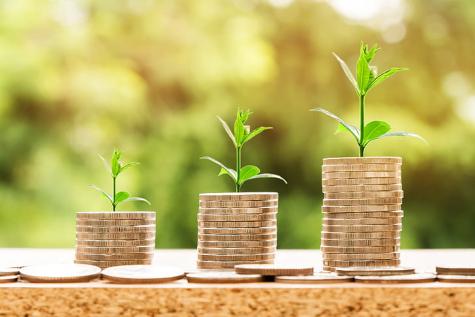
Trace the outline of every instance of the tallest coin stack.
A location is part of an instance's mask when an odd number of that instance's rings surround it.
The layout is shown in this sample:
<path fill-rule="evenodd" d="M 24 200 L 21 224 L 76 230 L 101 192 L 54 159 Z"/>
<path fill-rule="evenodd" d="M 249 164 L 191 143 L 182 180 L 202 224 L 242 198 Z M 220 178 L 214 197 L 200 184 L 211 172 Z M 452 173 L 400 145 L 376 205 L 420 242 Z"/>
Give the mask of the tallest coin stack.
<path fill-rule="evenodd" d="M 401 210 L 403 194 L 401 180 L 401 171 L 402 159 L 398 157 L 360 157 L 355 158 L 329 158 L 323 160 L 322 177 L 322 185 L 324 196 L 322 209 L 323 215 L 321 239 L 321 248 L 325 270 L 333 271 L 336 267 L 371 266 L 395 266 L 400 264 L 400 239 L 403 211 Z"/>

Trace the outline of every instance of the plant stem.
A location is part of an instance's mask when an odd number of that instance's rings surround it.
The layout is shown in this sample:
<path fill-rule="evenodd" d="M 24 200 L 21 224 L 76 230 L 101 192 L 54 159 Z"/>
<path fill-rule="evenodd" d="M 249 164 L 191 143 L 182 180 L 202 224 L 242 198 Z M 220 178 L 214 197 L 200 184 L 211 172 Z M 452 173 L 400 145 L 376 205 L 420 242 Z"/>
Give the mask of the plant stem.
<path fill-rule="evenodd" d="M 360 138 L 359 142 L 360 152 L 360 157 L 363 157 L 364 155 L 364 151 L 365 147 L 363 144 L 364 137 L 365 117 L 365 95 L 360 95 Z"/>
<path fill-rule="evenodd" d="M 241 161 L 241 150 L 242 148 L 238 146 L 237 148 L 236 146 L 236 179 L 235 190 L 236 192 L 240 192 L 240 188 L 241 186 L 239 184 L 240 177 Z"/>
<path fill-rule="evenodd" d="M 113 200 L 112 207 L 113 207 L 113 211 L 117 210 L 116 209 L 116 200 L 115 202 L 116 198 L 115 199 L 116 195 L 116 177 L 113 177 L 113 197 L 112 195 Z"/>

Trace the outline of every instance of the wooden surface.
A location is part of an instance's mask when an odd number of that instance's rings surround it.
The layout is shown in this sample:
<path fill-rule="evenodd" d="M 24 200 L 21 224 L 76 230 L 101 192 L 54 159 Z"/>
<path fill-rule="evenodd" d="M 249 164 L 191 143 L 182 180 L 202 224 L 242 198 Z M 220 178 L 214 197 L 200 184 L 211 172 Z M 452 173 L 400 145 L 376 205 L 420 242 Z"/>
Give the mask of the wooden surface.
<path fill-rule="evenodd" d="M 211 284 L 189 284 L 184 280 L 166 284 L 144 285 L 128 285 L 112 284 L 98 280 L 90 283 L 64 284 L 36 284 L 24 282 L 5 284 L 0 284 L 0 316 L 118 316 L 154 316 L 160 314 L 168 316 L 224 316 L 229 315 L 272 316 L 451 316 L 475 316 L 475 284 L 432 283 L 399 285 L 372 285 L 353 283 L 322 285 L 267 283 L 215 285 Z M 434 272 L 435 265 L 452 264 L 475 264 L 475 250 L 402 250 L 402 264 L 406 266 L 415 266 L 419 272 Z M 21 266 L 39 263 L 69 263 L 73 261 L 74 251 L 59 249 L 0 249 L 0 266 Z M 195 269 L 196 252 L 192 250 L 157 250 L 153 264 L 178 266 L 189 272 Z M 321 255 L 319 251 L 309 250 L 279 250 L 276 261 L 280 263 L 313 263 L 318 270 L 321 266 Z"/>

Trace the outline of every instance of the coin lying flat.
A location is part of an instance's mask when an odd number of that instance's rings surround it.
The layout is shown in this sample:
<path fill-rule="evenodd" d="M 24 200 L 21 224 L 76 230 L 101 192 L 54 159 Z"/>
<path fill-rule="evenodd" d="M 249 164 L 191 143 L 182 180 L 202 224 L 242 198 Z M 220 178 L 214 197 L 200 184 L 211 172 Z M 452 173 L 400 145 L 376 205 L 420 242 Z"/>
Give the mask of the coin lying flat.
<path fill-rule="evenodd" d="M 150 265 L 152 261 L 152 260 L 148 259 L 138 260 L 110 260 L 106 261 L 96 260 L 77 260 L 73 261 L 77 264 L 82 264 L 93 265 L 101 268 L 105 268 L 109 267 L 127 265 Z"/>
<path fill-rule="evenodd" d="M 283 283 L 300 284 L 329 284 L 338 283 L 353 282 L 353 277 L 343 276 L 339 276 L 333 273 L 321 272 L 313 275 L 297 276 L 278 276 L 275 278 L 275 282 Z"/>
<path fill-rule="evenodd" d="M 155 246 L 155 241 L 154 237 L 149 239 L 127 240 L 96 240 L 76 239 L 76 246 L 87 247 L 125 247 L 148 246 Z"/>
<path fill-rule="evenodd" d="M 401 164 L 340 164 L 332 165 L 326 164 L 322 166 L 322 172 L 335 172 L 350 171 L 354 172 L 357 171 L 368 172 L 366 171 L 377 172 L 386 171 L 393 172 L 400 171 L 401 167 Z"/>
<path fill-rule="evenodd" d="M 204 254 L 198 253 L 197 258 L 198 256 L 198 260 L 203 261 L 251 261 L 270 260 L 275 258 L 275 254 L 276 253 L 272 252 L 271 253 L 259 254 L 243 254 L 245 255 L 240 254 L 226 255 Z"/>
<path fill-rule="evenodd" d="M 186 278 L 187 278 L 188 282 L 193 283 L 250 283 L 261 282 L 264 280 L 262 276 L 257 274 L 250 274 L 246 275 L 242 274 L 237 274 L 233 272 L 202 272 L 200 273 L 195 273 L 187 274 Z"/>
<path fill-rule="evenodd" d="M 379 157 L 373 156 L 375 157 L 349 157 L 327 158 L 323 158 L 323 165 L 349 164 L 402 164 L 402 157 Z"/>
<path fill-rule="evenodd" d="M 270 260 L 248 261 L 202 261 L 198 260 L 197 263 L 197 267 L 201 269 L 233 269 L 236 265 L 247 264 L 251 262 L 253 263 L 264 264 L 271 264 L 275 261 L 272 259 Z"/>
<path fill-rule="evenodd" d="M 95 219 L 99 220 L 112 219 L 155 219 L 156 215 L 155 212 L 126 212 L 117 211 L 113 212 L 76 212 L 76 219 Z"/>
<path fill-rule="evenodd" d="M 18 275 L 20 270 L 17 268 L 4 267 L 0 267 L 0 276 L 11 276 Z"/>
<path fill-rule="evenodd" d="M 344 185 L 326 186 L 322 186 L 322 191 L 325 193 L 334 193 L 355 192 L 374 192 L 393 191 L 397 191 L 402 190 L 402 184 L 389 184 L 387 185 Z"/>
<path fill-rule="evenodd" d="M 276 234 L 277 232 L 277 227 L 275 226 L 271 226 L 269 227 L 262 227 L 240 228 L 205 228 L 199 227 L 198 229 L 198 233 L 203 234 L 226 234 L 224 235 L 231 234 Z"/>
<path fill-rule="evenodd" d="M 272 206 L 270 207 L 249 207 L 245 208 L 229 207 L 199 207 L 199 213 L 203 215 L 234 215 L 255 214 L 259 214 L 278 213 L 278 206 Z"/>
<path fill-rule="evenodd" d="M 65 283 L 72 282 L 86 282 L 99 277 L 101 270 L 99 267 L 81 264 L 51 264 L 47 265 L 36 265 L 24 267 L 20 270 L 21 278 L 30 282 L 36 282 L 40 283 L 51 282 Z"/>
<path fill-rule="evenodd" d="M 321 245 L 327 247 L 351 248 L 358 247 L 367 247 L 390 246 L 400 246 L 400 238 L 386 238 L 364 239 L 354 239 L 348 240 L 336 239 L 332 239 L 322 238 L 321 241 Z"/>
<path fill-rule="evenodd" d="M 332 179 L 324 178 L 322 180 L 322 185 L 325 186 L 358 185 L 384 185 L 397 184 L 401 184 L 401 177 L 400 176 L 396 177 L 381 177 L 375 178 L 377 177 L 369 178 L 330 178 Z"/>
<path fill-rule="evenodd" d="M 0 276 L 0 284 L 3 283 L 13 283 L 18 281 L 19 275 L 2 275 L 4 276 Z"/>
<path fill-rule="evenodd" d="M 327 225 L 351 226 L 358 225 L 392 225 L 401 224 L 402 221 L 402 217 L 397 217 L 375 218 L 362 218 L 350 219 L 332 218 L 324 217 L 322 220 L 322 224 Z"/>
<path fill-rule="evenodd" d="M 87 254 L 114 254 L 119 253 L 117 254 L 132 253 L 152 252 L 156 249 L 154 245 L 149 245 L 151 246 L 146 246 L 124 247 L 85 247 L 77 246 L 76 249 L 77 252 Z"/>
<path fill-rule="evenodd" d="M 383 253 L 370 253 L 358 254 L 350 253 L 352 254 L 344 253 L 340 254 L 334 253 L 325 253 L 321 254 L 323 259 L 333 261 L 333 260 L 340 261 L 366 260 L 391 260 L 400 258 L 399 252 Z"/>
<path fill-rule="evenodd" d="M 402 198 L 398 197 L 387 197 L 385 198 L 377 198 L 355 199 L 323 199 L 324 206 L 356 206 L 377 205 L 395 205 L 402 204 Z M 382 210 L 377 210 L 380 211 Z"/>
<path fill-rule="evenodd" d="M 355 282 L 367 283 L 388 284 L 395 284 L 418 283 L 425 283 L 434 282 L 436 278 L 435 274 L 425 273 L 415 273 L 417 274 L 399 275 L 377 276 L 354 276 Z"/>
<path fill-rule="evenodd" d="M 475 275 L 437 275 L 437 279 L 439 282 L 456 283 L 475 283 Z"/>
<path fill-rule="evenodd" d="M 217 215 L 204 214 L 198 213 L 198 221 L 217 221 L 230 222 L 235 221 L 239 222 L 256 221 L 260 221 L 277 220 L 277 213 L 250 214 L 234 215 L 221 215 L 217 214 Z"/>
<path fill-rule="evenodd" d="M 155 224 L 151 225 L 135 226 L 109 226 L 105 227 L 89 226 L 84 226 L 76 225 L 76 232 L 79 233 L 83 232 L 86 233 L 146 233 L 155 232 Z"/>
<path fill-rule="evenodd" d="M 325 193 L 325 199 L 358 199 L 381 198 L 393 198 L 391 197 L 402 198 L 403 196 L 403 190 L 399 191 L 384 191 L 362 192 L 345 192 Z"/>
<path fill-rule="evenodd" d="M 439 274 L 444 275 L 475 275 L 475 266 L 473 265 L 465 265 L 463 266 L 437 266 L 435 271 Z"/>
<path fill-rule="evenodd" d="M 81 239 L 90 240 L 116 240 L 114 239 L 123 240 L 131 240 L 146 239 L 150 239 L 155 237 L 155 232 L 133 233 L 89 233 L 77 232 L 76 235 L 77 240 Z"/>
<path fill-rule="evenodd" d="M 179 280 L 185 277 L 185 274 L 183 270 L 173 267 L 148 265 L 126 265 L 122 266 L 118 266 L 107 268 L 102 271 L 102 276 L 105 280 L 116 283 L 132 284 L 153 283 L 164 283 Z"/>
<path fill-rule="evenodd" d="M 105 220 L 87 219 L 77 219 L 75 223 L 79 226 L 88 226 L 101 227 L 105 227 L 122 226 L 120 227 L 128 226 L 155 225 L 155 219 L 109 219 Z"/>
<path fill-rule="evenodd" d="M 247 201 L 260 200 L 258 201 L 267 200 L 274 200 L 278 199 L 278 192 L 264 192 L 242 193 L 244 192 L 236 193 L 232 193 L 205 193 L 199 195 L 199 199 L 203 201 L 240 201 L 242 200 Z"/>
<path fill-rule="evenodd" d="M 322 239 L 380 239 L 385 238 L 398 239 L 400 236 L 400 231 L 380 232 L 365 232 L 361 233 L 357 232 L 332 232 L 322 231 L 321 234 Z"/>
<path fill-rule="evenodd" d="M 375 213 L 392 212 L 401 210 L 401 204 L 386 204 L 384 205 L 364 205 L 342 206 L 329 206 L 325 205 L 321 207 L 323 212 L 328 214 L 333 213 L 368 213 L 366 214 Z"/>
<path fill-rule="evenodd" d="M 260 207 L 267 207 L 278 206 L 278 200 L 267 200 L 263 201 L 200 201 L 199 204 L 200 207 L 214 208 L 221 207 L 235 207 L 239 208 Z"/>
<path fill-rule="evenodd" d="M 354 172 L 350 171 L 345 172 L 322 172 L 323 179 L 348 179 L 371 178 L 401 178 L 401 171 L 392 172 L 394 171 L 388 172 L 384 171 L 380 172 L 370 172 L 356 171 Z"/>
<path fill-rule="evenodd" d="M 217 248 L 249 248 L 262 247 L 277 246 L 277 241 L 274 237 L 274 239 L 247 241 L 214 241 L 198 240 L 198 247 L 202 247 L 204 248 L 208 247 Z"/>
<path fill-rule="evenodd" d="M 376 276 L 397 275 L 407 275 L 415 273 L 415 269 L 406 267 L 394 266 L 388 266 L 384 267 L 360 267 L 336 268 L 336 274 L 344 276 Z"/>
<path fill-rule="evenodd" d="M 96 260 L 100 261 L 119 260 L 151 260 L 154 256 L 153 252 L 132 253 L 120 254 L 93 254 L 76 252 L 76 260 Z"/>
<path fill-rule="evenodd" d="M 296 265 L 270 264 L 244 264 L 235 266 L 236 273 L 241 274 L 258 274 L 266 276 L 285 276 L 308 275 L 314 275 L 314 266 Z"/>
<path fill-rule="evenodd" d="M 251 234 L 229 235 L 222 235 L 202 234 L 198 234 L 198 239 L 202 241 L 246 241 L 251 240 L 249 241 L 264 240 L 272 240 L 277 238 L 277 234 Z"/>
<path fill-rule="evenodd" d="M 241 222 L 237 221 L 229 222 L 210 222 L 198 221 L 198 226 L 200 227 L 215 228 L 246 228 L 265 227 L 276 226 L 277 222 L 275 220 L 273 221 L 251 221 Z"/>
<path fill-rule="evenodd" d="M 220 255 L 241 255 L 256 254 L 260 254 L 275 253 L 276 249 L 275 245 L 270 247 L 264 247 L 254 248 L 250 247 L 246 248 L 206 248 L 198 247 L 197 251 L 199 254 Z"/>
<path fill-rule="evenodd" d="M 368 267 L 373 266 L 371 267 L 378 266 L 396 266 L 400 265 L 400 260 L 398 259 L 394 259 L 396 260 L 350 260 L 346 261 L 332 260 L 323 260 L 323 264 L 324 266 L 335 267 L 359 267 L 364 266 Z"/>
<path fill-rule="evenodd" d="M 380 219 L 397 218 L 401 218 L 404 214 L 402 210 L 395 211 L 385 211 L 381 212 L 377 211 L 363 212 L 323 212 L 324 219 L 339 219 L 343 220 L 356 219 L 373 219 L 375 218 Z"/>
<path fill-rule="evenodd" d="M 319 250 L 325 253 L 332 253 L 355 254 L 353 253 L 362 254 L 387 253 L 392 252 L 399 252 L 400 248 L 399 244 L 393 245 L 383 246 L 361 247 L 344 247 L 324 246 L 323 243 Z"/>
<path fill-rule="evenodd" d="M 335 232 L 344 232 L 353 233 L 351 232 L 359 233 L 374 232 L 372 233 L 379 232 L 398 231 L 402 230 L 402 226 L 400 224 L 390 225 L 330 225 L 322 224 L 322 231 Z"/>

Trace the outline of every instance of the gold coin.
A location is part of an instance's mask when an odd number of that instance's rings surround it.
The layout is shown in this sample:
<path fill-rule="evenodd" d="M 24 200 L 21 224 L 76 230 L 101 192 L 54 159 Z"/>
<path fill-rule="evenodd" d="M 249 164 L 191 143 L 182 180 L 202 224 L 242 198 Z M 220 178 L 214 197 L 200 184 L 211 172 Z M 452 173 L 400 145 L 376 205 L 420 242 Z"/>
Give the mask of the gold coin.
<path fill-rule="evenodd" d="M 150 225 L 155 225 L 155 220 L 153 219 L 112 219 L 108 220 L 82 219 L 76 219 L 76 225 L 81 226 L 107 227 L 115 227 L 119 226 L 122 227 Z"/>
<path fill-rule="evenodd" d="M 153 259 L 154 253 L 152 252 L 133 253 L 117 254 L 90 254 L 86 253 L 76 252 L 76 260 L 95 260 L 99 261 L 120 260 L 136 260 Z"/>
<path fill-rule="evenodd" d="M 198 253 L 198 260 L 203 261 L 255 261 L 275 259 L 275 253 L 260 254 L 232 255 L 222 255 L 204 254 Z"/>
<path fill-rule="evenodd" d="M 375 218 L 368 218 L 346 219 L 334 219 L 325 217 L 321 220 L 323 225 L 346 225 L 344 226 L 353 225 L 392 225 L 401 224 L 402 220 L 402 217 L 397 217 Z"/>
<path fill-rule="evenodd" d="M 264 207 L 271 207 L 278 206 L 278 200 L 267 200 L 265 201 L 200 201 L 199 204 L 200 207 L 211 208 L 216 208 L 220 207 L 231 208 L 235 207 L 237 208 L 241 208 Z"/>
<path fill-rule="evenodd" d="M 234 207 L 208 208 L 200 207 L 199 210 L 200 214 L 205 215 L 232 215 L 253 214 L 257 214 L 278 213 L 278 206 L 273 207 L 258 207 L 240 208 Z"/>
<path fill-rule="evenodd" d="M 198 247 L 202 247 L 204 248 L 208 247 L 215 248 L 249 248 L 262 247 L 277 246 L 277 241 L 274 237 L 274 239 L 261 240 L 249 241 L 214 241 L 198 240 Z"/>
<path fill-rule="evenodd" d="M 0 275 L 0 284 L 5 283 L 13 283 L 18 281 L 19 275 Z"/>
<path fill-rule="evenodd" d="M 257 201 L 270 200 L 274 200 L 278 199 L 278 192 L 265 192 L 241 193 L 243 192 L 237 193 L 211 193 L 199 194 L 199 201 Z"/>
<path fill-rule="evenodd" d="M 197 268 L 200 269 L 233 269 L 237 265 L 250 263 L 266 264 L 270 264 L 274 262 L 274 259 L 269 259 L 269 260 L 247 261 L 202 261 L 198 260 L 197 263 Z"/>
<path fill-rule="evenodd" d="M 88 254 L 118 254 L 131 253 L 152 252 L 156 249 L 154 243 L 153 245 L 145 246 L 123 247 L 90 247 L 76 246 L 76 252 Z"/>
<path fill-rule="evenodd" d="M 333 267 L 359 267 L 364 266 L 368 267 L 375 266 L 396 266 L 400 265 L 400 261 L 399 259 L 396 259 L 392 260 L 355 260 L 349 261 L 327 260 L 323 260 L 323 264 L 324 266 Z"/>
<path fill-rule="evenodd" d="M 340 157 L 338 158 L 323 158 L 323 165 L 349 164 L 402 164 L 402 157 Z"/>
<path fill-rule="evenodd" d="M 131 220 L 138 219 L 155 219 L 156 215 L 155 212 L 126 212 L 117 211 L 113 212 L 76 212 L 76 219 L 94 219 L 98 220 L 117 219 L 133 219 Z"/>
<path fill-rule="evenodd" d="M 213 228 L 246 228 L 265 227 L 276 226 L 277 222 L 275 221 L 256 221 L 240 222 L 236 221 L 230 222 L 208 222 L 198 221 L 198 226 L 200 227 Z"/>
<path fill-rule="evenodd" d="M 379 205 L 389 205 L 402 204 L 402 198 L 396 197 L 388 197 L 384 198 L 378 198 L 356 199 L 323 199 L 323 204 L 326 206 L 356 206 Z"/>
<path fill-rule="evenodd" d="M 338 275 L 349 276 L 377 276 L 398 275 L 404 275 L 416 273 L 414 268 L 410 268 L 397 266 L 393 267 L 389 266 L 384 267 L 354 267 L 340 268 L 336 268 L 336 272 Z"/>
<path fill-rule="evenodd" d="M 344 220 L 355 219 L 369 219 L 367 218 L 382 219 L 380 218 L 389 219 L 399 218 L 403 217 L 403 210 L 398 210 L 396 211 L 386 211 L 380 212 L 376 211 L 364 212 L 323 212 L 324 218 L 329 219 L 340 219 Z"/>
<path fill-rule="evenodd" d="M 299 276 L 277 276 L 274 281 L 280 283 L 301 284 L 329 284 L 338 283 L 353 282 L 353 277 L 343 276 L 339 276 L 333 273 L 320 272 L 313 275 Z"/>
<path fill-rule="evenodd" d="M 277 213 L 257 214 L 232 215 L 216 215 L 204 214 L 198 213 L 198 221 L 224 221 L 228 222 L 233 221 L 256 221 L 277 220 Z"/>
<path fill-rule="evenodd" d="M 471 264 L 467 263 L 464 265 L 452 266 L 448 265 L 440 266 L 436 266 L 436 271 L 438 274 L 445 275 L 475 275 L 475 264 Z"/>
<path fill-rule="evenodd" d="M 62 283 L 71 282 L 84 282 L 92 280 L 99 277 L 101 271 L 99 267 L 90 265 L 76 264 L 50 264 L 46 265 L 36 265 L 24 267 L 20 270 L 21 278 L 30 282 L 64 282 Z"/>
<path fill-rule="evenodd" d="M 350 213 L 354 212 L 359 213 L 373 213 L 380 212 L 397 211 L 401 211 L 401 204 L 387 204 L 383 205 L 372 205 L 338 206 L 330 206 L 326 205 L 322 206 L 322 211 L 328 213 Z"/>
<path fill-rule="evenodd" d="M 179 280 L 185 277 L 185 274 L 183 270 L 173 267 L 150 265 L 127 265 L 123 266 L 117 266 L 104 269 L 101 276 L 106 280 L 117 283 L 132 284 L 157 283 L 164 283 Z"/>
<path fill-rule="evenodd" d="M 249 241 L 267 240 L 276 239 L 278 235 L 274 234 L 251 234 L 229 235 L 222 235 L 202 234 L 198 234 L 198 239 L 204 241 L 246 241 L 251 240 Z"/>
<path fill-rule="evenodd" d="M 87 247 L 123 247 L 146 246 L 155 246 L 155 237 L 150 239 L 127 240 L 90 240 L 76 239 L 76 246 Z"/>
<path fill-rule="evenodd" d="M 361 171 L 365 172 L 367 171 L 374 172 L 387 171 L 392 172 L 396 172 L 401 170 L 401 164 L 339 164 L 335 165 L 322 165 L 322 172 L 336 172 L 357 171 Z"/>
<path fill-rule="evenodd" d="M 270 247 L 263 247 L 255 248 L 257 247 L 251 248 L 253 247 L 243 248 L 210 248 L 202 247 L 201 249 L 199 246 L 197 250 L 199 254 L 225 255 L 237 255 L 254 254 L 258 254 L 275 253 L 276 249 L 275 245 Z"/>
<path fill-rule="evenodd" d="M 437 279 L 439 282 L 454 283 L 475 283 L 475 276 L 473 275 L 437 275 Z"/>
<path fill-rule="evenodd" d="M 390 246 L 400 246 L 400 238 L 386 238 L 364 239 L 356 239 L 346 240 L 335 238 L 337 239 L 329 239 L 321 238 L 321 245 L 327 247 L 367 247 Z"/>
<path fill-rule="evenodd" d="M 277 227 L 275 226 L 270 226 L 272 227 L 268 227 L 246 228 L 203 228 L 199 227 L 198 229 L 198 233 L 203 234 L 267 234 L 272 233 L 276 234 L 277 232 Z"/>
<path fill-rule="evenodd" d="M 402 226 L 400 224 L 392 225 L 326 225 L 322 225 L 322 230 L 328 232 L 341 232 L 345 233 L 349 232 L 362 233 L 371 232 L 371 233 L 396 231 L 398 232 L 402 230 Z"/>
<path fill-rule="evenodd" d="M 403 191 L 382 191 L 378 192 L 352 192 L 330 193 L 325 193 L 325 199 L 358 199 L 381 198 L 402 198 L 403 196 Z"/>
<path fill-rule="evenodd" d="M 333 253 L 340 254 L 367 254 L 382 253 L 399 252 L 400 250 L 400 245 L 383 246 L 361 247 L 352 247 L 330 246 L 326 246 L 322 244 L 320 248 L 321 251 L 327 254 Z"/>
<path fill-rule="evenodd" d="M 396 284 L 419 283 L 427 283 L 434 282 L 436 278 L 435 274 L 425 273 L 402 275 L 378 276 L 355 276 L 355 282 L 377 284 Z"/>
<path fill-rule="evenodd" d="M 262 276 L 257 274 L 246 274 L 248 275 L 241 274 L 237 274 L 233 272 L 201 272 L 195 273 L 187 274 L 186 279 L 187 277 L 188 282 L 193 283 L 249 283 L 261 282 L 264 280 Z"/>
<path fill-rule="evenodd" d="M 76 235 L 77 240 L 116 240 L 114 239 L 121 240 L 129 240 L 146 239 L 150 239 L 155 237 L 155 232 L 137 233 L 129 233 L 125 232 L 119 233 L 87 233 L 77 232 Z"/>
<path fill-rule="evenodd" d="M 322 239 L 375 239 L 384 238 L 399 239 L 400 235 L 400 231 L 378 232 L 361 232 L 363 233 L 357 232 L 330 232 L 322 231 L 321 235 Z"/>
<path fill-rule="evenodd" d="M 390 184 L 388 185 L 346 185 L 326 186 L 322 186 L 322 191 L 325 193 L 334 193 L 355 192 L 372 192 L 393 191 L 397 191 L 402 190 L 402 184 Z"/>
<path fill-rule="evenodd" d="M 390 185 L 394 184 L 399 185 L 401 184 L 401 176 L 395 177 L 383 177 L 361 178 L 331 178 L 333 179 L 323 178 L 322 181 L 322 186 L 336 186 L 359 185 Z"/>
<path fill-rule="evenodd" d="M 314 269 L 313 265 L 294 265 L 272 264 L 243 264 L 235 267 L 236 273 L 241 274 L 258 274 L 266 276 L 286 276 L 309 275 L 314 275 Z"/>
<path fill-rule="evenodd" d="M 82 232 L 87 233 L 144 233 L 155 232 L 155 224 L 151 225 L 137 226 L 114 226 L 104 227 L 88 226 L 84 226 L 76 225 L 76 232 L 78 233 Z"/>
<path fill-rule="evenodd" d="M 350 179 L 371 178 L 399 178 L 401 177 L 401 173 L 400 171 L 396 172 L 365 172 L 358 171 L 354 172 L 322 172 L 322 178 L 325 179 Z"/>
<path fill-rule="evenodd" d="M 345 254 L 327 253 L 322 253 L 322 257 L 324 260 L 337 261 L 352 261 L 375 260 L 393 260 L 401 258 L 399 252 L 385 253 L 375 253 L 357 254 L 353 253 L 349 254 Z"/>
<path fill-rule="evenodd" d="M 79 264 L 84 264 L 93 265 L 101 268 L 105 268 L 114 266 L 131 265 L 150 265 L 152 261 L 151 259 L 131 260 L 110 260 L 106 261 L 96 260 L 79 260 L 77 259 L 73 262 Z"/>
<path fill-rule="evenodd" d="M 20 271 L 19 268 L 1 267 L 0 268 L 0 276 L 14 276 L 18 275 Z"/>

